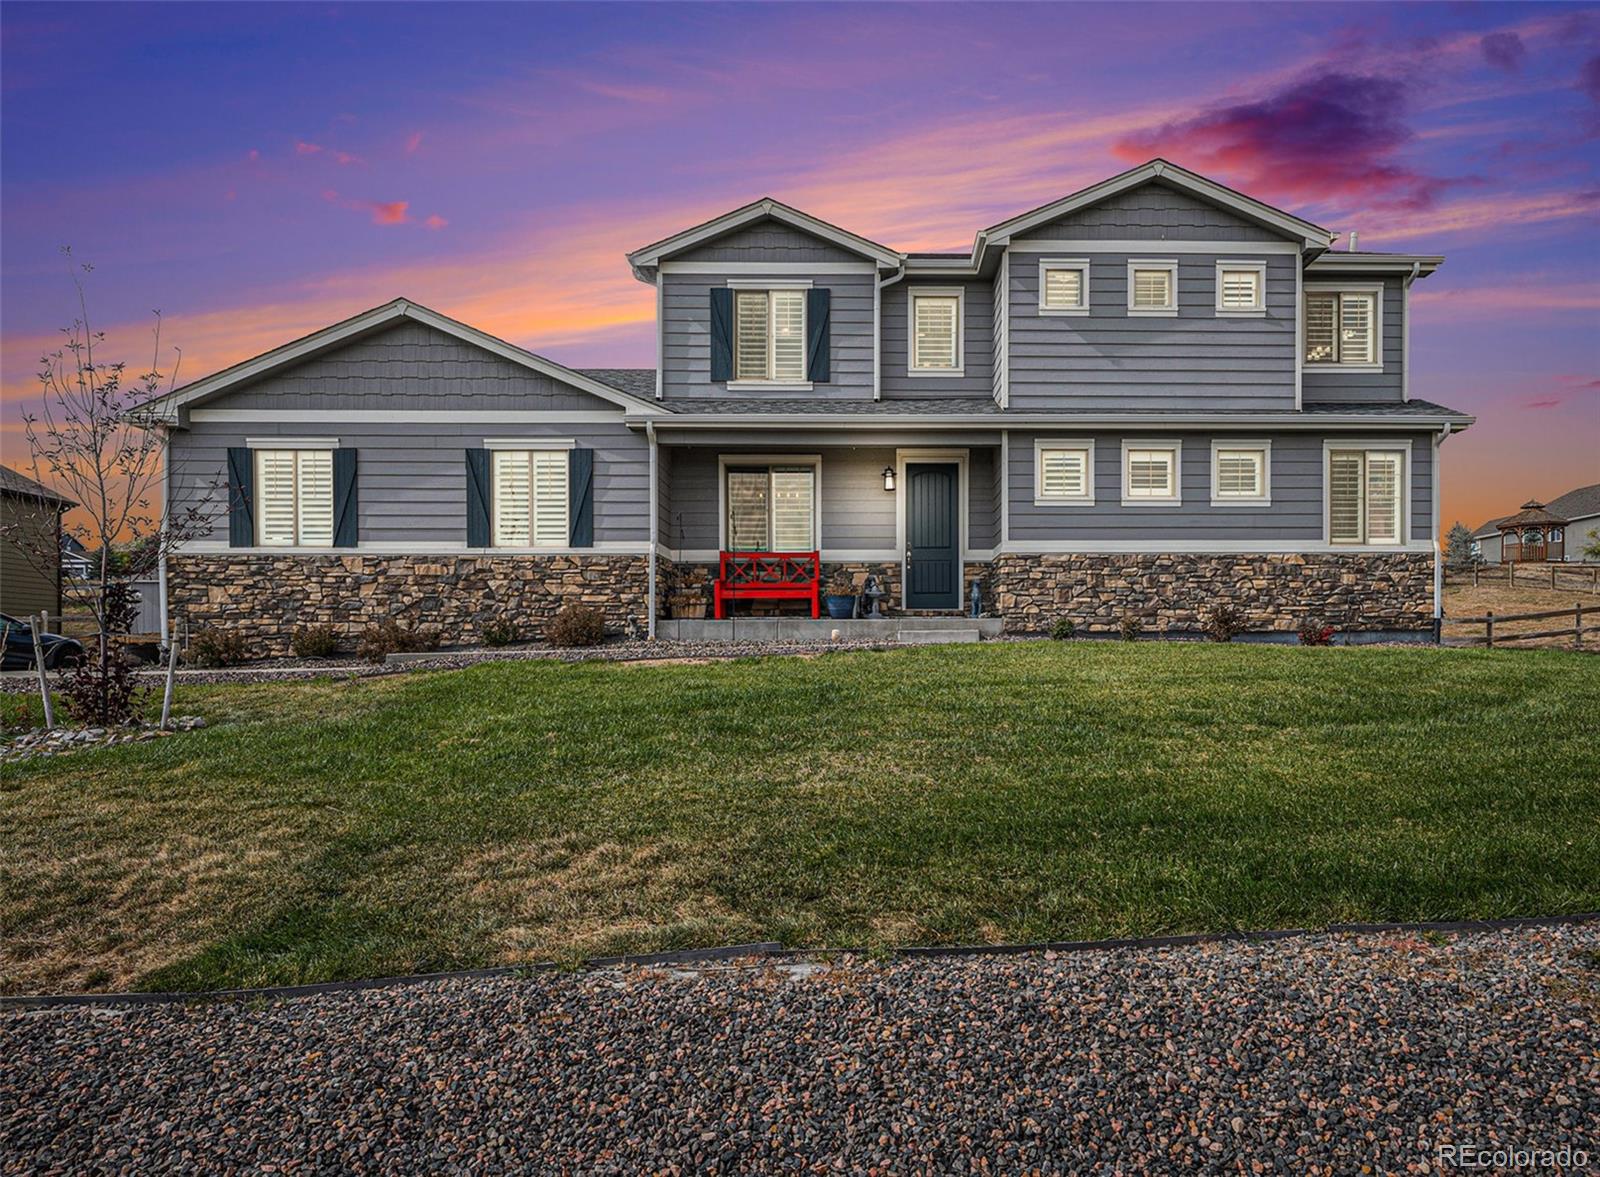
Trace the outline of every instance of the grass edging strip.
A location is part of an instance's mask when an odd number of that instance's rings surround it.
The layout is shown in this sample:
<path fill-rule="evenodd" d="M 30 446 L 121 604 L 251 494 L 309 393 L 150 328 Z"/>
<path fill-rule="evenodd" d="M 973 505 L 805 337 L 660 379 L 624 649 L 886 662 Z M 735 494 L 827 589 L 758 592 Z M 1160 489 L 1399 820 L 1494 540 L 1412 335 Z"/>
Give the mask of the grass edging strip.
<path fill-rule="evenodd" d="M 1468 933 L 1562 926 L 1600 921 L 1600 910 L 1563 915 L 1477 920 L 1331 924 L 1323 927 L 1179 934 L 1077 941 L 1053 941 L 996 945 L 905 946 L 885 950 L 888 955 L 917 958 L 1004 956 L 1038 953 L 1074 954 L 1101 951 L 1195 946 L 1205 944 L 1267 942 L 1323 935 L 1381 934 L 1405 932 Z M 442 981 L 511 977 L 534 971 L 553 971 L 560 967 L 556 962 L 541 961 L 521 965 L 295 985 L 209 991 L 0 996 L 0 1010 L 291 999 L 332 993 L 403 987 Z M 873 955 L 877 950 L 862 948 L 786 948 L 776 942 L 755 942 L 743 944 L 587 959 L 582 967 L 592 969 L 612 967 L 707 963 L 755 956 L 785 959 L 847 955 Z"/>

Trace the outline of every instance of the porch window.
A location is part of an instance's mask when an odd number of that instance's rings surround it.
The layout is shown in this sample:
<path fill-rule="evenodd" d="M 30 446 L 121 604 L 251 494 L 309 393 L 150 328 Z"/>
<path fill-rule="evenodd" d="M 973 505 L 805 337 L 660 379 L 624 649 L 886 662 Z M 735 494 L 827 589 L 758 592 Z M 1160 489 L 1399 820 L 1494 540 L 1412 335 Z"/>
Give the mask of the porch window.
<path fill-rule="evenodd" d="M 1377 340 L 1380 305 L 1379 294 L 1375 291 L 1313 291 L 1307 293 L 1305 307 L 1305 362 L 1318 365 L 1375 366 L 1380 364 Z"/>
<path fill-rule="evenodd" d="M 774 289 L 770 290 L 739 290 L 735 292 L 734 379 L 739 382 L 803 383 L 806 378 L 806 292 L 802 289 Z"/>
<path fill-rule="evenodd" d="M 567 547 L 570 541 L 568 519 L 568 485 L 569 453 L 565 450 L 496 450 L 493 454 L 493 542 L 496 547 Z"/>
<path fill-rule="evenodd" d="M 1404 453 L 1400 451 L 1334 449 L 1329 451 L 1327 462 L 1329 542 L 1334 544 L 1395 545 L 1402 543 L 1404 487 Z"/>
<path fill-rule="evenodd" d="M 254 451 L 258 528 L 257 543 L 264 547 L 332 547 L 334 527 L 333 449 L 258 449 Z"/>
<path fill-rule="evenodd" d="M 772 466 L 753 468 L 728 468 L 726 472 L 727 550 L 738 552 L 803 552 L 816 550 L 816 470 L 810 466 Z"/>

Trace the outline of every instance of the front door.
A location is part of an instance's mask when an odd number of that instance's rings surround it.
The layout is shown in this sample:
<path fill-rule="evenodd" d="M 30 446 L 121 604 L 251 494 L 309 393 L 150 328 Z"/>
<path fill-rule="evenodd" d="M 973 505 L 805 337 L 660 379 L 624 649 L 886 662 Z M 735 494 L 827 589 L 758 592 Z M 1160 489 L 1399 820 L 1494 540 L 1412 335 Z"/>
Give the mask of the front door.
<path fill-rule="evenodd" d="M 908 463 L 906 469 L 906 607 L 913 609 L 959 609 L 961 605 L 961 562 L 958 505 L 959 466 L 954 463 Z"/>

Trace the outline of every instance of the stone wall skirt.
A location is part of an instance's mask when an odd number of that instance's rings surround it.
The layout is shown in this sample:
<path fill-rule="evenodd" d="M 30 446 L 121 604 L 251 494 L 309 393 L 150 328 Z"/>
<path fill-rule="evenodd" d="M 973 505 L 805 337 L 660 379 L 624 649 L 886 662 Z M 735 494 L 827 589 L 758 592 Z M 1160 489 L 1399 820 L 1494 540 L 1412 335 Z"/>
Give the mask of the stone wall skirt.
<path fill-rule="evenodd" d="M 644 555 L 382 556 L 332 552 L 326 555 L 207 554 L 173 556 L 169 562 L 169 598 L 172 615 L 193 630 L 216 626 L 242 632 L 251 643 L 251 656 L 286 655 L 293 630 L 303 625 L 332 624 L 351 640 L 368 626 L 392 617 L 412 625 L 437 626 L 445 645 L 479 642 L 483 624 L 492 619 L 510 620 L 530 638 L 542 637 L 543 625 L 566 605 L 584 603 L 603 611 L 608 629 L 621 634 L 645 631 L 649 565 Z"/>
<path fill-rule="evenodd" d="M 990 564 L 988 590 L 1009 632 L 1043 632 L 1063 616 L 1090 632 L 1114 632 L 1124 615 L 1133 614 L 1146 632 L 1194 632 L 1201 629 L 1211 609 L 1226 600 L 1245 611 L 1248 630 L 1259 632 L 1295 631 L 1306 619 L 1317 618 L 1343 632 L 1418 632 L 1432 629 L 1433 555 L 1428 552 L 1231 555 L 1085 554 L 999 556 Z"/>

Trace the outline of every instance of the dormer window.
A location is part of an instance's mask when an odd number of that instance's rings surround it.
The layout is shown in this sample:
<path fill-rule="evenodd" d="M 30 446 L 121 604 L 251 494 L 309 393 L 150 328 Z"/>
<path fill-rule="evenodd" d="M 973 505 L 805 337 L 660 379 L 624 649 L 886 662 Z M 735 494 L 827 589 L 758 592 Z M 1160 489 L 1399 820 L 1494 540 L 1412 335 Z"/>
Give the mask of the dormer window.
<path fill-rule="evenodd" d="M 734 378 L 736 382 L 797 384 L 806 381 L 806 291 L 800 288 L 755 290 L 738 289 L 734 293 L 735 326 L 734 349 Z"/>

